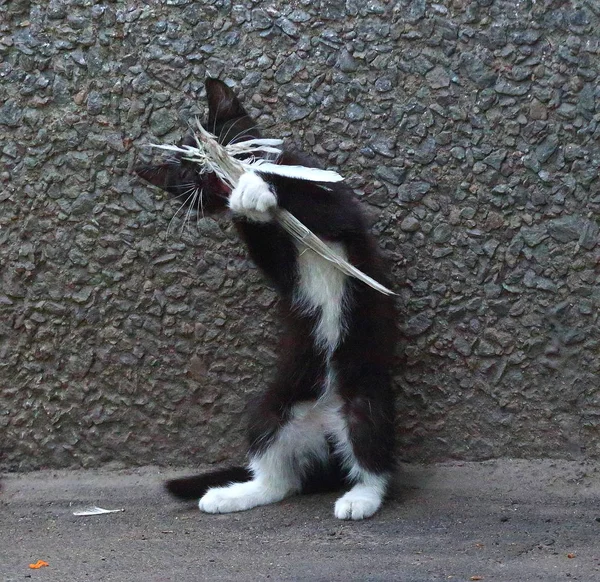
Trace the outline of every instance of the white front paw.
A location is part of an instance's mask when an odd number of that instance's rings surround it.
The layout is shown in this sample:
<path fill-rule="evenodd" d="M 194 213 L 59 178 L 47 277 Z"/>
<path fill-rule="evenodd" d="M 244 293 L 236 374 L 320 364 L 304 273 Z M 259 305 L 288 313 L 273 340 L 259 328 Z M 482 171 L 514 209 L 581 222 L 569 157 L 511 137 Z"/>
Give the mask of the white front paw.
<path fill-rule="evenodd" d="M 259 176 L 251 172 L 247 172 L 241 176 L 238 183 L 231 193 L 229 200 L 229 206 L 235 213 L 240 214 L 254 221 L 263 222 L 272 220 L 271 210 L 275 208 L 277 204 L 277 197 L 266 182 Z"/>

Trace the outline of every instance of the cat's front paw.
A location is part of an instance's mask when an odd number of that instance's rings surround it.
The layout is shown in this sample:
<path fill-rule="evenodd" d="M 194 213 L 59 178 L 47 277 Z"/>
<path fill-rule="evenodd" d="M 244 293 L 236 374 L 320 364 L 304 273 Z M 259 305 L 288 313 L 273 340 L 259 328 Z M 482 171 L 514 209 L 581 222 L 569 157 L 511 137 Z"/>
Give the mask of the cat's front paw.
<path fill-rule="evenodd" d="M 277 205 L 277 197 L 268 184 L 259 176 L 251 172 L 246 172 L 241 177 L 238 183 L 231 193 L 229 200 L 229 206 L 234 213 L 242 215 L 251 220 L 259 222 L 266 222 L 272 220 L 272 216 L 271 212 Z"/>
<path fill-rule="evenodd" d="M 382 503 L 381 498 L 376 495 L 363 494 L 359 494 L 351 490 L 335 502 L 334 512 L 335 518 L 346 520 L 361 520 L 372 516 L 380 507 Z"/>

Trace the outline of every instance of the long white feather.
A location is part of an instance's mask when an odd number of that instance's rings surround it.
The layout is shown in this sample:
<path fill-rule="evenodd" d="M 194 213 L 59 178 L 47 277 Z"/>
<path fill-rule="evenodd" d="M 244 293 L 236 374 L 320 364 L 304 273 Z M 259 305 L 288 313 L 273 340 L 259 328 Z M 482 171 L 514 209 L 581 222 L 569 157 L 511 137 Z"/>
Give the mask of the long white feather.
<path fill-rule="evenodd" d="M 246 149 L 251 148 L 257 146 L 271 146 L 275 147 L 283 145 L 283 140 L 279 139 L 269 138 L 256 138 L 247 140 L 243 141 L 230 143 L 228 147 L 235 148 L 242 148 Z"/>
<path fill-rule="evenodd" d="M 344 179 L 341 175 L 334 171 L 295 165 L 281 165 L 265 161 L 258 160 L 248 165 L 251 170 L 297 179 L 315 182 L 338 182 Z"/>

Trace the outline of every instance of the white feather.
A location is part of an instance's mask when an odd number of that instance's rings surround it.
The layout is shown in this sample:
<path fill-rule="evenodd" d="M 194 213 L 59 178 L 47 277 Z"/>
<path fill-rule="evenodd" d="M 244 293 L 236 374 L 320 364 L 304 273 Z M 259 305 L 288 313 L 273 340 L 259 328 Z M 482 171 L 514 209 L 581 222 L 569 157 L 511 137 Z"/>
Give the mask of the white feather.
<path fill-rule="evenodd" d="M 73 516 L 92 516 L 113 513 L 126 511 L 123 509 L 105 509 L 95 506 L 84 510 L 73 512 Z"/>
<path fill-rule="evenodd" d="M 283 140 L 279 139 L 267 138 L 254 138 L 256 139 L 244 140 L 246 141 L 235 142 L 225 147 L 234 148 L 242 147 L 267 146 L 271 146 L 275 147 L 283 145 Z"/>
<path fill-rule="evenodd" d="M 338 182 L 345 179 L 335 171 L 325 170 L 314 168 L 295 165 L 281 165 L 261 160 L 256 160 L 248 165 L 252 171 L 257 171 L 286 177 L 315 182 Z"/>

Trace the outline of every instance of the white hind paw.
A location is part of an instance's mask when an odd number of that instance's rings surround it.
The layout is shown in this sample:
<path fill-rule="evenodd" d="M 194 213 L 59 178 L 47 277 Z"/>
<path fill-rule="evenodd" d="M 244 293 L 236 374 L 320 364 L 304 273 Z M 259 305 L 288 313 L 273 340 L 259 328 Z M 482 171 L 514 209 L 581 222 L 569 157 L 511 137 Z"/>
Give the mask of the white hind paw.
<path fill-rule="evenodd" d="M 229 513 L 247 510 L 260 505 L 265 505 L 279 501 L 286 496 L 285 492 L 272 489 L 259 484 L 255 481 L 241 483 L 237 483 L 224 487 L 218 487 L 209 489 L 199 501 L 199 509 L 204 512 L 216 514 L 219 513 Z"/>
<path fill-rule="evenodd" d="M 225 486 L 222 488 L 215 488 L 208 490 L 206 494 L 199 500 L 199 509 L 204 512 L 216 514 L 223 513 L 227 513 L 245 510 L 255 506 L 247 496 L 232 495 Z"/>
<path fill-rule="evenodd" d="M 336 501 L 334 511 L 335 517 L 339 519 L 348 520 L 361 520 L 372 516 L 381 507 L 381 500 L 370 498 L 354 498 L 350 497 L 351 491 Z"/>
<path fill-rule="evenodd" d="M 339 519 L 350 520 L 358 520 L 367 518 L 371 516 L 381 507 L 388 479 L 384 476 L 369 475 L 363 483 L 356 484 L 353 488 L 336 501 L 334 511 L 335 516 Z"/>
<path fill-rule="evenodd" d="M 259 222 L 264 222 L 272 220 L 271 212 L 269 212 L 277 206 L 277 198 L 268 185 L 260 176 L 251 172 L 247 172 L 241 176 L 238 183 L 231 193 L 229 200 L 229 206 L 235 213 L 240 214 L 251 220 Z"/>

